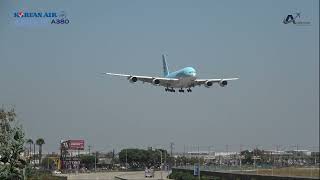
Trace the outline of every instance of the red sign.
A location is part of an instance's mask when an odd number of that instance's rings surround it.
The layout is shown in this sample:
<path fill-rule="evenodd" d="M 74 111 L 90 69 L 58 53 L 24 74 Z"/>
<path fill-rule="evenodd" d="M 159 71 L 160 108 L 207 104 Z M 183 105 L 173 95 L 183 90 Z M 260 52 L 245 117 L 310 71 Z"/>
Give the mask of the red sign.
<path fill-rule="evenodd" d="M 74 150 L 84 150 L 84 140 L 68 140 L 66 146 L 67 144 L 67 149 Z"/>

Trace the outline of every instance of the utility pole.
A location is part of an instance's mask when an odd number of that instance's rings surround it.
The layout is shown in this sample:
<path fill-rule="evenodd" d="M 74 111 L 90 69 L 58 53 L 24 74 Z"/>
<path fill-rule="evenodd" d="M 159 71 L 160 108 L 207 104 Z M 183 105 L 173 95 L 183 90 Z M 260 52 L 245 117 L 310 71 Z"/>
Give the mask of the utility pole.
<path fill-rule="evenodd" d="M 300 156 L 299 155 L 299 144 L 295 145 L 297 146 L 297 156 Z M 299 158 L 300 157 L 298 157 L 298 158 Z"/>
<path fill-rule="evenodd" d="M 200 155 L 199 144 L 198 147 L 198 179 L 200 180 Z"/>
<path fill-rule="evenodd" d="M 89 154 L 90 156 L 90 151 L 92 146 L 90 145 L 88 145 L 88 148 Z"/>
<path fill-rule="evenodd" d="M 163 179 L 162 170 L 162 151 L 160 150 L 159 149 L 160 153 L 160 162 L 161 160 L 160 164 L 161 162 L 160 169 L 161 179 Z"/>
<path fill-rule="evenodd" d="M 174 144 L 172 141 L 170 144 L 170 155 L 172 158 L 173 154 Z"/>
<path fill-rule="evenodd" d="M 167 154 L 165 150 L 164 155 L 164 162 L 165 168 L 167 163 L 166 160 L 166 154 Z"/>
<path fill-rule="evenodd" d="M 96 169 L 97 159 L 97 150 L 95 153 L 95 167 L 94 168 L 96 173 Z"/>
<path fill-rule="evenodd" d="M 254 170 L 256 167 L 256 156 L 257 146 L 256 144 L 254 151 L 253 150 L 254 154 L 253 152 L 254 164 Z"/>
<path fill-rule="evenodd" d="M 298 152 L 299 148 L 299 146 L 300 145 L 296 144 L 296 154 L 295 152 L 296 156 L 294 158 L 295 163 L 294 164 L 295 166 L 297 162 L 299 157 L 299 150 Z M 296 159 L 296 160 L 295 161 L 295 159 Z"/>
<path fill-rule="evenodd" d="M 228 148 L 229 148 L 228 144 L 226 144 L 226 148 L 227 156 L 226 155 L 227 159 L 228 162 L 227 165 L 229 168 L 229 163 L 230 161 L 229 156 L 229 152 Z"/>
<path fill-rule="evenodd" d="M 242 161 L 241 156 L 242 148 L 242 144 L 240 144 L 240 149 L 239 156 L 239 160 L 240 170 L 242 170 Z"/>
<path fill-rule="evenodd" d="M 184 144 L 184 151 L 183 158 L 184 156 L 183 160 L 186 162 L 184 164 L 186 168 L 187 163 L 185 155 L 186 151 L 186 146 Z"/>
<path fill-rule="evenodd" d="M 126 150 L 126 172 L 127 170 L 127 148 Z"/>
<path fill-rule="evenodd" d="M 33 158 L 34 168 L 36 163 L 35 162 L 36 158 L 35 160 L 36 157 L 35 154 L 35 150 L 36 144 L 34 142 L 34 151 Z"/>
<path fill-rule="evenodd" d="M 278 160 L 280 163 L 282 168 L 282 160 L 281 159 L 282 155 L 280 151 L 280 149 L 281 145 L 276 145 L 276 149 L 277 153 L 276 153 L 278 157 L 277 161 Z M 274 160 L 275 161 L 275 157 Z M 274 162 L 274 163 L 275 163 L 276 162 Z"/>
<path fill-rule="evenodd" d="M 274 169 L 275 159 L 275 155 L 279 154 L 278 153 L 278 145 L 276 145 L 276 149 L 275 154 L 274 156 L 271 150 L 271 154 L 272 166 L 272 177 L 274 174 Z"/>

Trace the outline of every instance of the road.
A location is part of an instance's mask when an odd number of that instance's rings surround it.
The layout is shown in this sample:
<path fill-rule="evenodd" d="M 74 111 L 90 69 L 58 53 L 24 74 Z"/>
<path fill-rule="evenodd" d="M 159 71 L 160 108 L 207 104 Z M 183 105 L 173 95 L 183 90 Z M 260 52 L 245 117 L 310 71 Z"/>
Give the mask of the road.
<path fill-rule="evenodd" d="M 161 174 L 159 171 L 155 172 L 155 177 L 153 178 L 144 178 L 144 171 L 136 171 L 132 172 L 106 172 L 90 173 L 67 174 L 68 179 L 69 180 L 83 180 L 87 179 L 96 180 L 114 180 L 116 176 L 119 177 L 127 179 L 137 180 L 140 179 L 150 179 L 148 180 L 157 179 L 161 179 Z M 165 172 L 162 173 L 163 179 L 166 179 L 167 173 Z M 66 174 L 62 174 L 61 176 L 66 176 Z"/>

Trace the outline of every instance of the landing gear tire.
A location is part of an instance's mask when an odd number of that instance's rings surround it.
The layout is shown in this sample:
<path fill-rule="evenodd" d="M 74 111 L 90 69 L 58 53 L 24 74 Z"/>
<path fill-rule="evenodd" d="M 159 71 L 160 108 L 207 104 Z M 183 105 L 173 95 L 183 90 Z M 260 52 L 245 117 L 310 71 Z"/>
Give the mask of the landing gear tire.
<path fill-rule="evenodd" d="M 189 88 L 188 90 L 187 88 L 187 92 L 191 92 L 193 91 Z"/>
<path fill-rule="evenodd" d="M 179 92 L 184 92 L 184 90 L 183 89 L 179 89 Z"/>

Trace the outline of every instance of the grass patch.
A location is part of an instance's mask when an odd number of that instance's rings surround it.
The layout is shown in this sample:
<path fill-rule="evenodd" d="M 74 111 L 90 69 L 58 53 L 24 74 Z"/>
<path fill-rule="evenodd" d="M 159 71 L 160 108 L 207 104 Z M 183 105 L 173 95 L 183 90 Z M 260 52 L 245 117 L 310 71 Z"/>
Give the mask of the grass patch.
<path fill-rule="evenodd" d="M 255 172 L 258 174 L 263 175 L 270 175 L 287 176 L 294 176 L 311 177 L 320 177 L 319 168 L 302 168 L 288 167 L 286 168 L 274 168 L 273 170 L 271 169 L 259 169 Z"/>

